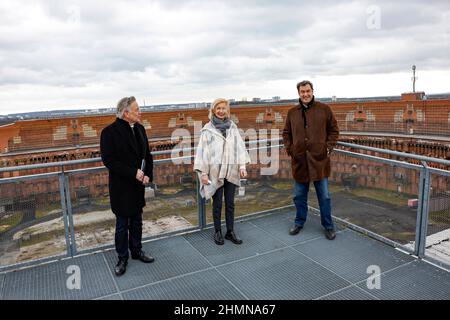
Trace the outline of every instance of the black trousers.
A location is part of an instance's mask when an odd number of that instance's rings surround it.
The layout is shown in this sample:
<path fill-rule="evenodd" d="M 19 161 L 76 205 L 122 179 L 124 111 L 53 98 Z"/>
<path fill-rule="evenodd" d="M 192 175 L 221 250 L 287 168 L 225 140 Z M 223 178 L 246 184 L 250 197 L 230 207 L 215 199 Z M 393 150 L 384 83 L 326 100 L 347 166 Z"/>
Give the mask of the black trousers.
<path fill-rule="evenodd" d="M 223 195 L 225 199 L 225 213 L 226 225 L 227 231 L 233 231 L 234 223 L 234 201 L 236 186 L 225 179 L 224 182 L 224 186 L 220 187 L 215 193 L 212 198 L 213 200 L 213 218 L 214 222 L 215 230 L 221 230 L 221 212 L 223 200 Z"/>
<path fill-rule="evenodd" d="M 115 244 L 116 251 L 119 258 L 124 259 L 128 259 L 129 255 L 128 249 L 130 250 L 132 255 L 137 255 L 142 248 L 142 212 L 141 212 L 131 217 L 122 217 L 116 216 Z"/>

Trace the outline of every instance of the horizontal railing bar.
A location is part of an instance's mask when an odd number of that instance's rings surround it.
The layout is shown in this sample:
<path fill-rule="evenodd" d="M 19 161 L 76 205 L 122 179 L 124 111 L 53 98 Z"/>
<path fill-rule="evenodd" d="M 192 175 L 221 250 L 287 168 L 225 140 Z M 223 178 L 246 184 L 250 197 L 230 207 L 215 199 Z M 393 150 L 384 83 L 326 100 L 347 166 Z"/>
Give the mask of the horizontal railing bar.
<path fill-rule="evenodd" d="M 31 180 L 35 179 L 48 178 L 57 176 L 63 171 L 55 171 L 57 172 L 44 173 L 40 174 L 26 175 L 14 177 L 4 178 L 0 178 L 0 184 L 10 183 L 15 182 Z"/>
<path fill-rule="evenodd" d="M 442 159 L 423 156 L 417 155 L 385 149 L 364 146 L 356 144 L 341 142 L 336 142 L 340 146 L 369 151 L 393 155 L 405 158 L 442 164 L 450 166 L 450 161 Z M 74 160 L 39 164 L 27 165 L 0 168 L 0 172 L 10 172 L 22 170 L 30 170 L 54 167 L 61 167 L 84 164 L 99 162 L 101 162 L 101 157 L 95 158 Z M 161 151 L 156 151 L 151 154 L 155 155 L 159 155 L 172 154 L 178 152 L 188 152 L 196 149 L 191 147 L 189 148 L 185 148 Z M 273 139 L 255 140 L 249 141 L 249 144 L 263 143 L 281 141 L 281 137 L 280 139 Z M 254 150 L 254 148 L 250 148 L 249 150 Z M 266 148 L 265 146 L 258 148 Z M 281 147 L 283 145 L 277 145 Z M 340 149 L 336 149 L 338 152 Z"/>
<path fill-rule="evenodd" d="M 407 153 L 386 149 L 364 146 L 362 145 L 343 142 L 338 142 L 337 144 L 341 146 L 354 148 L 357 149 L 370 151 L 382 153 L 401 157 L 412 159 L 429 162 L 437 163 L 446 165 L 450 166 L 450 161 L 442 159 L 418 155 Z"/>
<path fill-rule="evenodd" d="M 401 161 L 373 156 L 340 149 L 335 149 L 334 152 L 361 159 L 365 159 L 411 169 L 420 170 L 422 166 Z M 55 172 L 20 176 L 17 177 L 0 178 L 0 184 L 15 182 L 26 180 L 44 178 L 56 176 L 63 171 L 59 171 Z M 63 172 L 70 174 L 95 172 L 104 170 L 106 166 L 99 166 L 98 167 L 67 170 Z M 168 163 L 175 160 L 180 161 L 194 158 L 194 155 L 181 157 L 161 159 L 154 160 L 154 164 L 163 163 Z M 430 172 L 446 176 L 450 176 L 450 171 L 434 168 L 430 168 Z M 271 146 L 267 146 L 254 148 L 249 148 L 248 151 L 273 148 L 283 148 L 283 145 L 275 145 Z M 14 169 L 19 167 L 10 167 Z M 76 160 L 80 162 L 84 160 Z M 96 161 L 88 161 L 92 163 Z"/>
<path fill-rule="evenodd" d="M 92 163 L 101 162 L 101 157 L 97 157 L 95 158 L 64 161 L 36 164 L 7 167 L 0 168 L 0 173 L 5 172 L 9 172 L 23 170 L 30 170 L 46 168 L 55 167 L 60 167 L 76 165 Z M 152 152 L 152 155 L 161 155 L 172 154 L 176 152 L 185 152 L 192 151 L 196 149 L 194 146 L 189 148 L 184 148 Z M 247 142 L 250 144 L 263 143 L 280 141 L 280 139 L 264 139 L 262 140 L 254 140 Z"/>
<path fill-rule="evenodd" d="M 378 162 L 380 162 L 393 165 L 412 169 L 416 170 L 420 170 L 422 167 L 421 165 L 413 164 L 396 160 L 395 160 L 368 155 L 340 149 L 335 149 L 334 152 L 347 155 L 358 158 L 372 160 Z"/>
<path fill-rule="evenodd" d="M 450 171 L 436 168 L 429 167 L 428 169 L 430 172 L 431 173 L 440 174 L 438 175 L 449 176 L 450 178 Z"/>
<path fill-rule="evenodd" d="M 62 167 L 66 166 L 84 164 L 93 163 L 101 161 L 101 158 L 97 157 L 97 158 L 75 160 L 46 163 L 28 165 L 24 165 L 11 167 L 6 167 L 0 168 L 0 173 L 3 172 L 7 172 L 23 170 L 30 170 L 46 168 L 55 167 Z"/>

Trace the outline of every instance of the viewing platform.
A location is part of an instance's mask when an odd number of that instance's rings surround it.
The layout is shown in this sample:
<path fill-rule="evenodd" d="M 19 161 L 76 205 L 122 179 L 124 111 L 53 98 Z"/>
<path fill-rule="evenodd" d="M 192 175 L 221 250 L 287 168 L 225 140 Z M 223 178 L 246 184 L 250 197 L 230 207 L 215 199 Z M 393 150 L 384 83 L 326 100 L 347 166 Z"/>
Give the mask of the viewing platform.
<path fill-rule="evenodd" d="M 335 240 L 329 241 L 324 236 L 319 217 L 311 214 L 303 230 L 296 236 L 288 235 L 295 213 L 292 209 L 238 221 L 235 227 L 244 242 L 238 247 L 227 240 L 223 246 L 215 245 L 212 238 L 212 229 L 207 229 L 145 242 L 143 248 L 157 258 L 153 264 L 144 264 L 136 260 L 130 260 L 125 275 L 116 278 L 113 269 L 117 259 L 114 249 L 110 249 L 10 272 L 0 274 L 0 299 L 97 299 L 134 300 L 138 299 L 165 300 L 268 300 L 337 299 L 341 300 L 416 299 L 450 299 L 450 273 L 401 251 L 340 225 Z M 80 289 L 67 289 L 66 282 L 70 275 L 67 271 L 69 266 L 79 266 L 81 276 Z M 371 287 L 375 282 L 370 266 L 378 266 L 380 271 L 379 289 Z"/>
<path fill-rule="evenodd" d="M 326 240 L 320 222 L 314 188 L 309 193 L 309 217 L 302 231 L 296 236 L 288 235 L 295 218 L 295 209 L 292 203 L 292 180 L 289 159 L 275 156 L 282 149 L 277 140 L 249 151 L 267 152 L 271 148 L 272 163 L 279 166 L 273 175 L 261 175 L 262 166 L 255 164 L 249 165 L 249 180 L 244 192 L 236 194 L 236 232 L 244 242 L 237 246 L 226 240 L 224 246 L 217 246 L 213 240 L 211 204 L 198 196 L 198 180 L 192 178 L 192 164 L 175 164 L 171 158 L 155 159 L 156 177 L 163 179 L 147 196 L 147 205 L 144 209 L 144 250 L 149 252 L 157 259 L 151 265 L 130 259 L 125 275 L 116 278 L 113 270 L 117 260 L 114 244 L 114 216 L 109 209 L 106 168 L 101 166 L 85 167 L 100 159 L 81 160 L 8 168 L 0 168 L 0 172 L 11 172 L 53 166 L 58 170 L 47 173 L 15 176 L 0 179 L 0 300 L 85 300 L 106 299 L 129 300 L 149 299 L 154 300 L 390 300 L 417 299 L 450 300 L 450 253 L 446 249 L 450 239 L 449 170 L 432 167 L 433 162 L 448 168 L 450 161 L 341 142 L 331 156 L 333 172 L 330 180 L 333 214 L 337 228 L 336 240 Z M 368 152 L 415 160 L 420 164 L 374 156 Z"/>

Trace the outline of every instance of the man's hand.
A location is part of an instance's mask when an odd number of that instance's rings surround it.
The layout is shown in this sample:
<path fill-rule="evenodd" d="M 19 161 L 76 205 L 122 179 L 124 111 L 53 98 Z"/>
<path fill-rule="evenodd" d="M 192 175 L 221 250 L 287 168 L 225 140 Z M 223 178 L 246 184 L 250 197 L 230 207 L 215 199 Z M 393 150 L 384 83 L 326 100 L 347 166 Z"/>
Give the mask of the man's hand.
<path fill-rule="evenodd" d="M 330 156 L 333 151 L 333 148 L 327 148 L 327 156 Z"/>
<path fill-rule="evenodd" d="M 203 174 L 201 177 L 201 180 L 202 184 L 207 185 L 209 184 L 209 178 L 207 174 Z"/>
<path fill-rule="evenodd" d="M 143 180 L 142 184 L 143 182 L 143 185 L 147 185 L 150 181 L 149 177 L 148 176 L 144 176 Z"/>
<path fill-rule="evenodd" d="M 136 175 L 136 179 L 141 182 L 143 181 L 144 177 L 144 172 L 142 170 L 138 169 Z"/>
<path fill-rule="evenodd" d="M 245 178 L 247 177 L 247 173 L 246 169 L 240 169 L 240 176 L 241 178 Z"/>

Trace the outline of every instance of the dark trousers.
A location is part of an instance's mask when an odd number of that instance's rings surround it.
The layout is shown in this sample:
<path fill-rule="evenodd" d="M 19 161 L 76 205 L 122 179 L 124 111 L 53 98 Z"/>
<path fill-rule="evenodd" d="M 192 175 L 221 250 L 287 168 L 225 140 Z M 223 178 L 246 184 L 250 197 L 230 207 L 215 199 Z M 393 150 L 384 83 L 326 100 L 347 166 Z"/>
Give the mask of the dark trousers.
<path fill-rule="evenodd" d="M 233 231 L 234 223 L 234 201 L 236 185 L 232 184 L 228 180 L 224 179 L 224 186 L 220 187 L 215 193 L 212 198 L 213 200 L 213 218 L 214 222 L 215 230 L 221 230 L 221 212 L 223 200 L 223 195 L 225 199 L 225 211 L 226 225 L 227 231 Z"/>
<path fill-rule="evenodd" d="M 120 259 L 128 259 L 129 255 L 128 249 L 130 250 L 132 255 L 137 255 L 142 248 L 142 212 L 141 212 L 131 217 L 122 217 L 116 216 L 115 244 L 116 251 Z"/>

